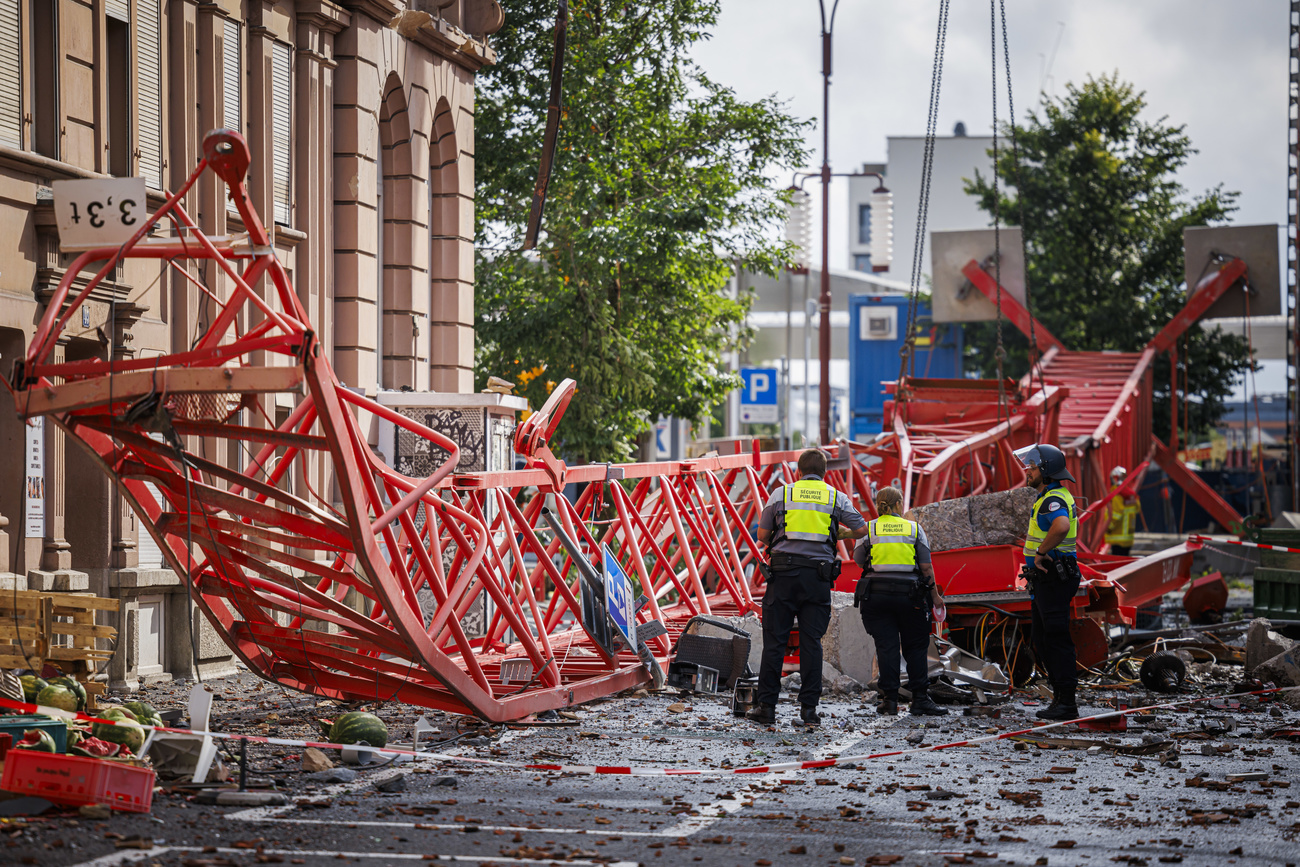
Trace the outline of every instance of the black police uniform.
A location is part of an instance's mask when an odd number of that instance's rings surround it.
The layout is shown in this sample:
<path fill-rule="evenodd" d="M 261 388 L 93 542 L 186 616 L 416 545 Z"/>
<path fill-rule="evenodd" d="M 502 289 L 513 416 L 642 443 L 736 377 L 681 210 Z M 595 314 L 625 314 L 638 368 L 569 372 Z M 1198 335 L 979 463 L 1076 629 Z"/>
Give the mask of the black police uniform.
<path fill-rule="evenodd" d="M 821 642 L 830 621 L 832 584 L 839 572 L 833 535 L 839 525 L 854 530 L 866 524 L 845 493 L 831 489 L 831 529 L 822 541 L 789 538 L 784 531 L 784 486 L 775 491 L 765 506 L 758 527 L 773 533 L 770 550 L 771 572 L 763 598 L 763 646 L 757 695 L 759 705 L 775 706 L 779 701 L 781 672 L 791 629 L 797 620 L 799 628 L 800 687 L 799 700 L 804 709 L 818 706 L 822 690 L 823 649 Z M 805 475 L 800 482 L 821 481 L 821 476 Z"/>
<path fill-rule="evenodd" d="M 1069 629 L 1072 602 L 1081 584 L 1081 574 L 1074 549 L 1074 533 L 1046 555 L 1048 572 L 1031 576 L 1031 633 L 1036 655 L 1047 670 L 1053 690 L 1054 705 L 1076 706 L 1075 696 L 1077 685 L 1076 651 Z M 1036 502 L 1031 522 L 1037 525 L 1037 535 L 1031 530 L 1030 536 L 1045 534 L 1053 521 L 1060 516 L 1075 520 L 1073 499 L 1059 481 L 1050 481 Z M 1031 537 L 1026 544 L 1027 560 L 1031 549 L 1036 551 L 1036 542 Z"/>
<path fill-rule="evenodd" d="M 854 559 L 864 572 L 855 591 L 855 604 L 859 607 L 864 626 L 875 642 L 879 672 L 878 691 L 883 701 L 896 703 L 901 682 L 900 660 L 906 660 L 908 679 L 907 687 L 914 703 L 928 698 L 929 686 L 928 663 L 929 636 L 931 627 L 930 582 L 916 570 L 910 573 L 884 572 L 873 573 L 871 566 L 871 535 L 860 540 L 854 552 Z M 917 566 L 931 563 L 928 541 L 918 523 L 915 546 Z"/>

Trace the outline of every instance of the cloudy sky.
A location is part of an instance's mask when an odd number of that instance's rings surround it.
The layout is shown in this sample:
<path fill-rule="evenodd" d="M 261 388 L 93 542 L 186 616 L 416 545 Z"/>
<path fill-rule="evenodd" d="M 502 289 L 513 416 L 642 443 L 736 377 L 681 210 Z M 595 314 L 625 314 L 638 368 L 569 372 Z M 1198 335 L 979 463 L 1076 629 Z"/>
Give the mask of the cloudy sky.
<path fill-rule="evenodd" d="M 1170 123 L 1185 125 L 1198 152 L 1180 175 L 1187 190 L 1198 193 L 1218 184 L 1241 193 L 1236 223 L 1285 223 L 1286 213 L 1288 2 L 1281 0 L 1005 0 L 1017 115 L 1033 110 L 1041 92 L 1062 95 L 1067 84 L 1114 71 L 1147 93 L 1149 120 L 1167 116 Z M 924 135 L 937 19 L 938 0 L 841 0 L 835 23 L 835 65 L 831 93 L 831 164 L 835 171 L 851 171 L 864 162 L 884 162 L 887 135 Z M 820 117 L 821 104 L 818 0 L 722 0 L 722 13 L 714 38 L 699 48 L 695 56 L 712 76 L 751 100 L 775 93 L 798 117 Z M 971 134 L 988 134 L 992 119 L 989 3 L 959 0 L 951 4 L 938 131 L 950 135 L 955 121 L 963 120 Z M 832 192 L 832 263 L 843 264 L 846 252 L 843 189 Z M 820 127 L 808 130 L 815 163 L 820 164 Z M 999 117 L 1006 117 L 1005 88 L 999 98 Z"/>
<path fill-rule="evenodd" d="M 1240 193 L 1234 223 L 1286 223 L 1288 2 L 1276 0 L 1005 0 L 1016 115 L 1020 119 L 1046 96 L 1063 95 L 1068 84 L 1116 71 L 1147 95 L 1146 119 L 1184 126 L 1197 151 L 1179 175 L 1188 193 L 1200 193 L 1217 185 Z M 834 26 L 834 65 L 831 93 L 830 155 L 833 171 L 853 171 L 865 162 L 885 162 L 888 135 L 924 135 L 937 23 L 938 0 L 841 0 Z M 709 74 L 750 100 L 776 94 L 797 118 L 821 118 L 820 14 L 817 0 L 724 0 L 715 36 L 694 53 Z M 988 134 L 993 126 L 989 3 L 958 0 L 951 2 L 937 131 L 946 136 L 962 120 L 971 135 Z M 831 198 L 831 267 L 843 267 L 847 258 L 846 181 L 834 183 Z M 1266 362 L 1255 386 L 1262 392 L 1285 391 L 1285 362 Z M 821 164 L 821 128 L 809 128 L 810 169 Z M 999 64 L 998 118 L 1007 114 L 1004 67 Z M 815 215 L 820 213 L 819 184 L 809 182 Z M 820 219 L 814 219 L 813 251 L 820 247 Z M 894 232 L 913 231 L 896 223 Z"/>

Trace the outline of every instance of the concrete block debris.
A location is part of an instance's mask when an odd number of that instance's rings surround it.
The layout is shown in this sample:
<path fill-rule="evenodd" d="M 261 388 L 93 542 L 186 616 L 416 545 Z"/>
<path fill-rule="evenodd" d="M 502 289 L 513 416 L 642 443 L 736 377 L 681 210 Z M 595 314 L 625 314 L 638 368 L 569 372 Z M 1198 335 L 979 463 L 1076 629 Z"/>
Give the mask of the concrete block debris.
<path fill-rule="evenodd" d="M 1257 618 L 1251 622 L 1246 634 L 1245 661 L 1245 671 L 1248 676 L 1253 675 L 1257 667 L 1285 651 L 1293 649 L 1299 642 L 1286 637 L 1272 629 L 1272 623 L 1266 618 Z"/>
<path fill-rule="evenodd" d="M 1036 495 L 1032 489 L 1020 488 L 1011 490 L 944 501 L 914 508 L 906 516 L 918 521 L 924 529 L 934 552 L 987 545 L 1017 544 L 1023 537 Z"/>

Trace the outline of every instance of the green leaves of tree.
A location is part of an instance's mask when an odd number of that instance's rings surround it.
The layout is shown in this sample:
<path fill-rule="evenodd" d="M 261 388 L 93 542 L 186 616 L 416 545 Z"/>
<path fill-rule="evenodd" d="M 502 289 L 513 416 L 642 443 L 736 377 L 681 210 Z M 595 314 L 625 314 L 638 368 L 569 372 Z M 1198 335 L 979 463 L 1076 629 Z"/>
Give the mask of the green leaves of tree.
<path fill-rule="evenodd" d="M 724 370 L 724 356 L 744 341 L 748 293 L 727 291 L 735 262 L 752 271 L 773 273 L 785 264 L 789 252 L 773 230 L 785 214 L 780 196 L 771 189 L 770 173 L 802 163 L 801 128 L 773 98 L 747 103 L 707 76 L 688 58 L 691 45 L 707 37 L 719 14 L 715 0 L 571 0 L 562 120 L 541 238 L 535 253 L 518 253 L 532 197 L 546 111 L 555 2 L 524 0 L 507 5 L 505 27 L 492 38 L 499 61 L 479 74 L 476 113 L 477 214 L 482 248 L 476 263 L 476 366 L 480 381 L 492 373 L 518 382 L 521 373 L 546 368 L 522 389 L 536 407 L 545 400 L 548 383 L 572 376 L 579 388 L 556 435 L 567 457 L 578 461 L 627 459 L 635 438 L 658 414 L 699 419 L 739 382 Z"/>
<path fill-rule="evenodd" d="M 1143 121 L 1144 96 L 1114 74 L 1068 87 L 1065 97 L 1042 103 L 1041 111 L 1015 130 L 1020 150 L 1019 173 L 1011 150 L 1009 126 L 1002 129 L 996 170 L 1001 182 L 997 201 L 1003 224 L 1018 225 L 1023 213 L 1032 312 L 1070 349 L 1138 351 L 1185 305 L 1182 229 L 1224 221 L 1235 209 L 1236 193 L 1224 191 L 1221 186 L 1189 200 L 1173 176 L 1195 150 L 1183 127 Z M 1252 364 L 1242 338 L 1193 326 L 1180 344 L 1180 364 L 1188 361 L 1189 425 L 1193 432 L 1204 431 L 1217 420 L 1234 381 Z M 987 376 L 993 375 L 994 324 L 967 328 L 968 357 Z M 1169 357 L 1161 355 L 1155 370 L 1155 431 L 1163 436 L 1169 431 Z M 1027 371 L 1027 341 L 1013 329 L 1003 328 L 1010 376 Z M 965 187 L 991 215 L 995 204 L 993 183 L 978 173 Z"/>

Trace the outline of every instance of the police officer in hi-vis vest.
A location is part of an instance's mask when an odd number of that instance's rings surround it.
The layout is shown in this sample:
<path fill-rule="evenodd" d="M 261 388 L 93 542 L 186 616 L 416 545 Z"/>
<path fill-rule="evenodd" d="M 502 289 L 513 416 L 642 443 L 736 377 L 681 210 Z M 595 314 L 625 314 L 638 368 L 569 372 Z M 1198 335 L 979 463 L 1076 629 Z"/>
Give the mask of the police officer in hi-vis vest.
<path fill-rule="evenodd" d="M 783 486 L 772 494 L 761 514 L 757 530 L 759 543 L 770 543 L 768 580 L 763 599 L 763 648 L 756 705 L 745 716 L 752 721 L 771 726 L 775 721 L 775 706 L 779 698 L 781 672 L 790 631 L 798 620 L 801 685 L 799 695 L 802 723 L 813 727 L 821 722 L 817 709 L 821 695 L 823 655 L 821 641 L 830 621 L 832 584 L 839 573 L 836 540 L 858 538 L 866 533 L 866 523 L 847 496 L 822 481 L 827 465 L 825 454 L 814 448 L 800 454 L 796 484 Z"/>
<path fill-rule="evenodd" d="M 1079 714 L 1076 698 L 1077 681 L 1075 648 L 1069 631 L 1071 603 L 1081 584 L 1081 575 L 1076 557 L 1077 511 L 1073 496 L 1062 484 L 1062 480 L 1076 481 L 1067 469 L 1064 454 L 1056 446 L 1040 443 L 1013 452 L 1024 465 L 1027 484 L 1040 494 L 1033 507 L 1023 551 L 1026 565 L 1034 569 L 1029 573 L 1033 642 L 1037 658 L 1047 670 L 1053 691 L 1052 705 L 1036 713 L 1037 718 L 1051 720 L 1074 720 Z"/>
<path fill-rule="evenodd" d="M 940 620 L 943 616 L 943 598 L 935 582 L 928 540 L 919 523 L 901 517 L 903 498 L 898 488 L 886 487 L 876 492 L 878 518 L 868 522 L 868 536 L 857 544 L 853 559 L 864 569 L 856 589 L 854 603 L 860 608 L 863 624 L 874 640 L 879 664 L 879 713 L 892 715 L 898 712 L 900 680 L 900 647 L 906 663 L 911 701 L 910 712 L 915 715 L 944 715 L 948 712 L 929 697 L 928 655 L 931 609 Z"/>

